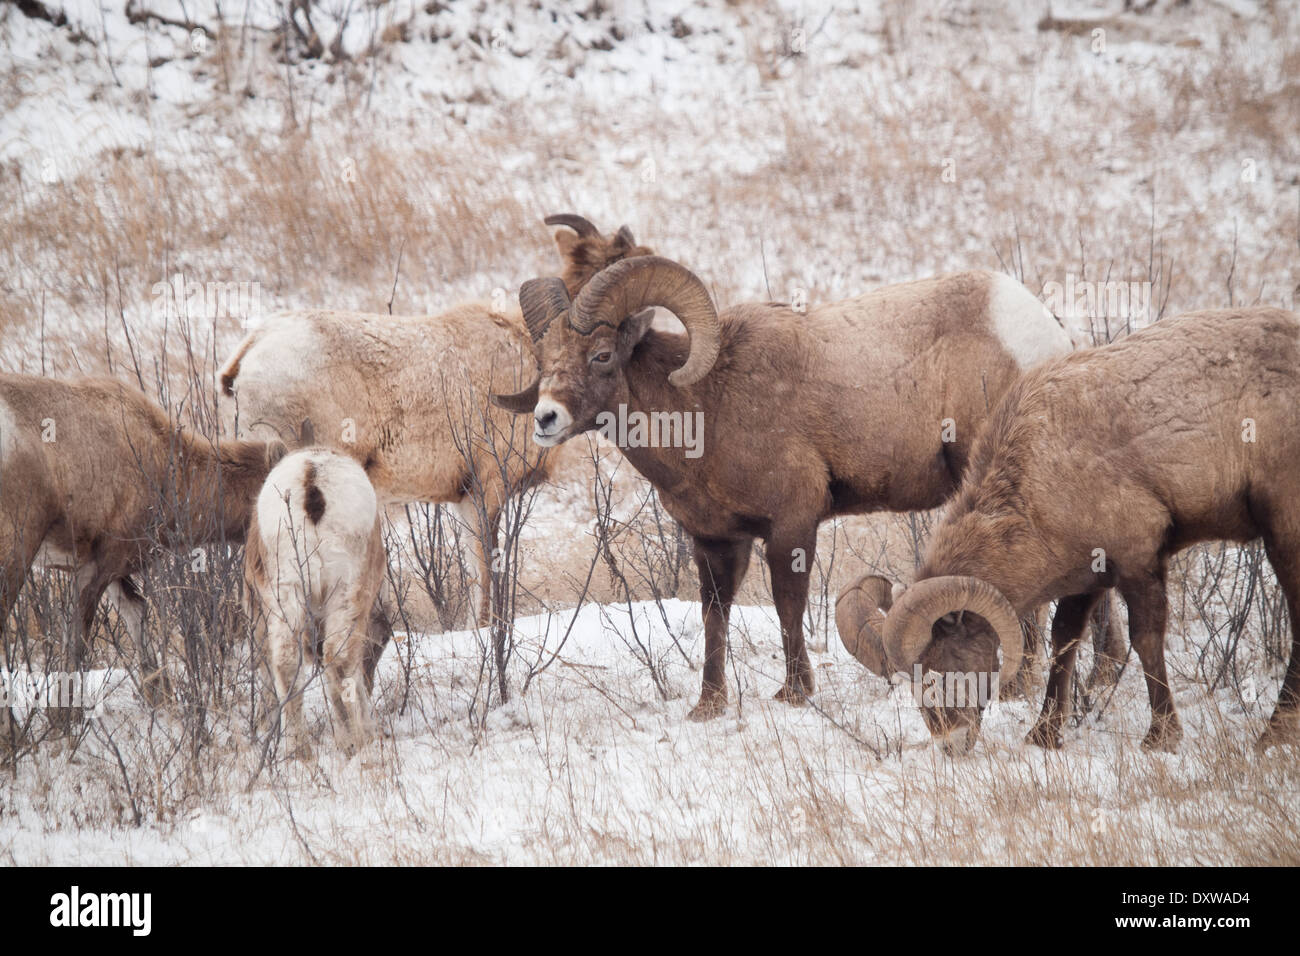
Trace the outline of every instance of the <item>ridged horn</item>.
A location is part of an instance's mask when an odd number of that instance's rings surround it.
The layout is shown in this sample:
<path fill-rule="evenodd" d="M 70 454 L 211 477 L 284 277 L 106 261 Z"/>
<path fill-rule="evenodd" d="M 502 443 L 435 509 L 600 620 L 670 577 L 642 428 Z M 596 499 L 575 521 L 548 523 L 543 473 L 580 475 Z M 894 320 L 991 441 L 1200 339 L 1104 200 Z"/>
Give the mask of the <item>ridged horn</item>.
<path fill-rule="evenodd" d="M 670 383 L 678 387 L 688 386 L 702 379 L 715 364 L 720 348 L 721 325 L 707 289 L 699 278 L 680 264 L 659 256 L 643 256 L 619 261 L 599 272 L 575 299 L 568 317 L 572 328 L 586 335 L 602 323 L 617 329 L 626 318 L 649 307 L 661 307 L 673 312 L 686 328 L 690 341 L 690 350 L 685 365 L 669 374 Z"/>
<path fill-rule="evenodd" d="M 536 343 L 541 340 L 553 318 L 568 310 L 570 301 L 564 282 L 556 277 L 526 280 L 520 287 L 519 298 L 522 313 L 532 341 Z"/>
<path fill-rule="evenodd" d="M 593 236 L 599 236 L 599 231 L 590 221 L 583 217 L 575 214 L 555 214 L 545 217 L 544 223 L 549 226 L 562 226 L 570 228 L 580 237 L 585 238 Z"/>
<path fill-rule="evenodd" d="M 999 590 L 981 579 L 967 576 L 940 576 L 916 582 L 903 592 L 886 618 L 883 634 L 886 657 L 890 668 L 909 672 L 931 642 L 933 624 L 945 615 L 956 612 L 972 612 L 984 618 L 996 633 L 1002 652 L 1000 680 L 1004 685 L 1018 671 L 1023 655 L 1023 637 L 1016 612 Z"/>
<path fill-rule="evenodd" d="M 540 381 L 540 373 L 532 384 L 519 392 L 511 394 L 491 394 L 489 397 L 491 404 L 516 414 L 531 414 L 534 410 L 538 401 Z"/>
<path fill-rule="evenodd" d="M 864 575 L 840 593 L 836 601 L 835 618 L 838 632 L 845 649 L 865 667 L 882 677 L 889 676 L 883 641 L 883 634 L 886 616 L 892 605 L 892 586 L 890 581 L 878 575 Z"/>

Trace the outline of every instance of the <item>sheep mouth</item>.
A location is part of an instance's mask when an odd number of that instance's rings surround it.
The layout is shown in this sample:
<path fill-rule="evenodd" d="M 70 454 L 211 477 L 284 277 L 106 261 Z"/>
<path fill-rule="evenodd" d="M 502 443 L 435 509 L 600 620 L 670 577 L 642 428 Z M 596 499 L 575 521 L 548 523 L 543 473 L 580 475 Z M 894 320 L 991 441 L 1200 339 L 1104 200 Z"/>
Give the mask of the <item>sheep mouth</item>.
<path fill-rule="evenodd" d="M 552 447 L 560 444 L 569 437 L 570 430 L 567 426 L 549 431 L 544 431 L 539 428 L 534 427 L 533 438 L 536 443 L 544 447 Z"/>

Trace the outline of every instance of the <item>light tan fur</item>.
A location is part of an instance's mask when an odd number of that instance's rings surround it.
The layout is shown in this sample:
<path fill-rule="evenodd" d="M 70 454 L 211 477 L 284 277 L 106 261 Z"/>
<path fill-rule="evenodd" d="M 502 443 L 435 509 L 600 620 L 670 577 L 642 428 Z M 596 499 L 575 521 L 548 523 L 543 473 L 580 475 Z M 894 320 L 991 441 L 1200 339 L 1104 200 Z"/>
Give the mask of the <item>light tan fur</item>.
<path fill-rule="evenodd" d="M 304 727 L 302 695 L 313 664 L 323 667 L 327 694 L 339 724 L 345 749 L 355 751 L 373 736 L 371 701 L 378 651 L 370 624 L 386 569 L 377 498 L 363 471 L 352 458 L 327 448 L 315 447 L 289 454 L 268 476 L 250 523 L 244 566 L 247 608 L 263 651 L 263 667 L 283 722 L 289 753 L 305 756 L 311 749 Z"/>
<path fill-rule="evenodd" d="M 64 380 L 0 374 L 0 561 L 0 622 L 6 620 L 33 561 L 72 571 L 78 597 L 69 660 L 71 670 L 80 670 L 98 602 L 107 590 L 125 616 L 143 655 L 144 601 L 130 577 L 146 567 L 152 547 L 192 547 L 214 541 L 243 541 L 253 498 L 283 445 L 238 441 L 211 441 L 175 425 L 161 407 L 134 388 L 109 378 Z"/>
<path fill-rule="evenodd" d="M 319 310 L 275 314 L 244 338 L 220 372 L 222 415 L 229 431 L 244 436 L 290 436 L 304 419 L 312 420 L 317 440 L 352 455 L 362 465 L 384 505 L 456 502 L 471 531 L 479 586 L 476 615 L 482 625 L 491 621 L 490 559 L 497 542 L 500 514 L 509 493 L 547 478 L 550 468 L 541 450 L 527 443 L 527 429 L 488 402 L 491 392 L 516 388 L 534 367 L 532 347 L 516 303 L 504 304 L 500 313 L 487 303 L 469 303 L 432 316 L 394 316 Z M 565 281 L 578 288 L 609 262 L 650 251 L 634 244 L 625 228 L 612 237 L 555 234 L 565 265 Z"/>

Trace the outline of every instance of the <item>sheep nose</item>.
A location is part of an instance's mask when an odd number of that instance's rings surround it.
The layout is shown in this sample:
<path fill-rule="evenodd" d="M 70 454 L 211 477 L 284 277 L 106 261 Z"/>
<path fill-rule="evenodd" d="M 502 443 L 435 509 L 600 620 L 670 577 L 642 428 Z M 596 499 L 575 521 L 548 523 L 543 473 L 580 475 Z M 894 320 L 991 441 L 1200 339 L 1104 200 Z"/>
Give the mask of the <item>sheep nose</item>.
<path fill-rule="evenodd" d="M 538 412 L 535 416 L 536 423 L 538 428 L 543 431 L 548 431 L 555 422 L 557 418 L 557 412 L 553 409 L 548 409 Z"/>

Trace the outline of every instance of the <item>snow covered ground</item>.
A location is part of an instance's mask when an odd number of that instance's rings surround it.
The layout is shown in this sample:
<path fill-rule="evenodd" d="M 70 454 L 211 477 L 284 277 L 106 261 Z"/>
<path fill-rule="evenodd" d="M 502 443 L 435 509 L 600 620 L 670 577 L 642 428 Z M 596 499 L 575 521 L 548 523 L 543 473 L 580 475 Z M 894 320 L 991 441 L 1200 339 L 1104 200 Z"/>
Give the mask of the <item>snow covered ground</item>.
<path fill-rule="evenodd" d="M 1276 680 L 1264 681 L 1249 705 L 1228 688 L 1210 696 L 1194 678 L 1196 646 L 1175 639 L 1170 650 L 1176 697 L 1188 734 L 1179 755 L 1146 755 L 1136 746 L 1147 726 L 1146 689 L 1132 664 L 1106 707 L 1067 731 L 1065 750 L 1052 754 L 1021 744 L 1037 709 L 1021 699 L 994 705 L 975 753 L 950 760 L 933 748 L 908 690 L 866 674 L 837 644 L 813 657 L 820 689 L 812 706 L 796 708 L 772 701 L 782 670 L 777 622 L 770 607 L 737 607 L 733 617 L 732 707 L 725 718 L 702 726 L 684 720 L 697 688 L 702 644 L 698 605 L 672 600 L 585 608 L 517 621 L 518 657 L 510 670 L 517 690 L 536 663 L 550 663 L 511 703 L 481 712 L 480 638 L 471 632 L 410 636 L 383 660 L 378 707 L 387 736 L 358 757 L 343 759 L 332 747 L 319 680 L 314 681 L 305 706 L 324 734 L 316 761 L 274 760 L 264 770 L 234 719 L 219 722 L 209 752 L 191 762 L 168 746 L 178 738 L 167 717 L 149 719 L 123 681 L 105 702 L 102 726 L 75 755 L 50 745 L 6 784 L 0 858 L 15 863 L 858 863 L 1079 863 L 1162 864 L 1295 862 L 1299 775 L 1292 755 L 1276 750 L 1257 758 L 1248 751 L 1275 699 Z M 135 792 L 127 798 L 109 738 L 130 761 Z M 189 772 L 199 789 L 188 799 L 160 798 Z M 643 662 L 656 661 L 666 700 Z"/>
<path fill-rule="evenodd" d="M 779 0 L 692 3 L 439 0 L 316 5 L 321 57 L 279 34 L 280 5 L 253 0 L 221 23 L 212 0 L 50 1 L 71 22 L 61 27 L 0 6 L 0 369 L 59 373 L 130 368 L 133 349 L 150 377 L 179 344 L 159 331 L 156 285 L 173 277 L 255 285 L 257 311 L 312 305 L 420 312 L 505 293 L 555 264 L 543 214 L 575 210 L 608 229 L 627 221 L 642 241 L 698 270 L 722 303 L 802 294 L 813 303 L 956 267 L 1005 268 L 1030 286 L 1112 278 L 1150 282 L 1151 310 L 1074 316 L 1076 330 L 1113 334 L 1166 312 L 1255 301 L 1295 308 L 1300 278 L 1300 21 L 1293 5 L 1221 0 L 1120 15 L 1118 1 L 1044 5 L 1038 0 L 832 3 Z M 1038 700 L 998 703 L 973 754 L 954 761 L 934 751 L 908 692 L 865 673 L 821 624 L 811 638 L 819 690 L 811 708 L 776 704 L 781 644 L 761 573 L 754 568 L 733 619 L 729 713 L 706 726 L 687 722 L 703 659 L 698 605 L 679 601 L 620 603 L 609 585 L 570 619 L 591 551 L 588 465 L 539 493 L 524 547 L 528 615 L 517 620 L 511 703 L 486 708 L 481 633 L 412 633 L 381 664 L 379 711 L 388 735 L 350 761 L 334 754 L 318 686 L 306 704 L 323 726 L 317 761 L 268 760 L 250 743 L 246 700 L 208 717 L 213 736 L 196 749 L 176 712 L 145 710 L 111 658 L 104 713 L 78 747 L 51 740 L 0 779 L 0 862 L 850 863 L 1300 863 L 1300 771 L 1293 754 L 1251 751 L 1276 696 L 1280 667 L 1266 655 L 1259 608 L 1247 615 L 1236 675 L 1213 690 L 1200 653 L 1214 640 L 1179 594 L 1169 655 L 1186 736 L 1178 755 L 1146 755 L 1137 746 L 1149 719 L 1144 686 L 1132 660 L 1112 700 L 1069 728 L 1060 754 L 1022 745 Z M 912 526 L 896 517 L 840 525 L 859 553 L 838 562 L 829 591 L 883 552 Z M 220 312 L 196 330 L 196 354 L 223 359 L 253 314 Z M 623 466 L 620 508 L 645 491 Z"/>

